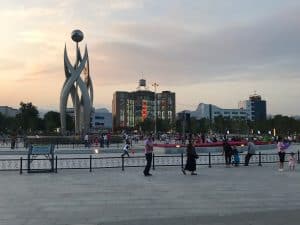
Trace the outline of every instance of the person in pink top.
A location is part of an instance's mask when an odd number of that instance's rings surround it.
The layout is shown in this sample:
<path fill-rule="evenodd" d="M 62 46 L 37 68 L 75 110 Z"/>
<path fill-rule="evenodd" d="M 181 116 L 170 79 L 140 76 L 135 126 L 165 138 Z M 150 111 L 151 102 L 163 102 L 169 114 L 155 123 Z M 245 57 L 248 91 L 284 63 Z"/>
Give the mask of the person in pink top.
<path fill-rule="evenodd" d="M 151 166 L 152 162 L 153 146 L 153 139 L 151 134 L 150 134 L 145 141 L 145 155 L 147 163 L 146 164 L 145 168 L 143 172 L 145 176 L 151 176 L 153 175 L 149 173 Z"/>

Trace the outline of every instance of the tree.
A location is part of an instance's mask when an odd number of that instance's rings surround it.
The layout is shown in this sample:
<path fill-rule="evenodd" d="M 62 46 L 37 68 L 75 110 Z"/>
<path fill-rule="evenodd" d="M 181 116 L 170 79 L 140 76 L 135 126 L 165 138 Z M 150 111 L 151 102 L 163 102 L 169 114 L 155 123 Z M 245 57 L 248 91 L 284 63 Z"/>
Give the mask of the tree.
<path fill-rule="evenodd" d="M 173 125 L 170 120 L 165 119 L 165 120 L 158 118 L 157 119 L 157 131 L 160 132 L 167 132 L 173 129 Z"/>
<path fill-rule="evenodd" d="M 29 103 L 25 103 L 21 102 L 20 105 L 19 112 L 16 116 L 18 127 L 22 130 L 27 133 L 33 132 L 37 130 L 39 123 L 39 116 L 38 118 L 39 113 L 36 106 L 34 106 L 31 102 Z"/>
<path fill-rule="evenodd" d="M 141 128 L 142 130 L 142 131 L 146 132 L 150 132 L 154 131 L 154 121 L 150 119 L 146 118 L 146 119 L 138 124 Z"/>
<path fill-rule="evenodd" d="M 0 114 L 0 124 L 1 124 L 0 128 L 0 132 L 4 132 L 5 128 L 5 120 L 6 120 L 5 116 L 1 113 Z"/>
<path fill-rule="evenodd" d="M 44 116 L 44 126 L 46 131 L 48 132 L 52 132 L 56 129 L 60 127 L 60 113 L 54 111 L 51 111 L 47 112 Z"/>

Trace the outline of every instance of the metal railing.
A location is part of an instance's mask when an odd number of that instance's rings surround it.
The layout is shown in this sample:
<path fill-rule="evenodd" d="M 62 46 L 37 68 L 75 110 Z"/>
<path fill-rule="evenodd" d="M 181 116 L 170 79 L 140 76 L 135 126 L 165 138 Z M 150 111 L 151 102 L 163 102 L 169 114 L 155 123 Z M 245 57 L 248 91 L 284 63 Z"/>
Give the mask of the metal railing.
<path fill-rule="evenodd" d="M 96 143 L 91 142 L 87 145 L 82 141 L 75 141 L 71 140 L 67 142 L 62 143 L 57 140 L 53 140 L 55 141 L 51 142 L 55 147 L 55 149 L 86 149 L 95 147 L 116 147 L 118 148 L 124 144 L 121 142 L 110 142 L 108 146 L 107 145 L 107 143 L 102 143 L 104 144 L 98 143 L 100 142 Z M 19 149 L 27 149 L 30 144 L 23 140 L 24 139 L 18 138 L 15 142 L 13 148 L 12 146 L 12 142 L 10 138 L 5 138 L 7 139 L 0 139 L 0 149 L 9 149 L 11 148 L 16 150 Z"/>
<path fill-rule="evenodd" d="M 53 160 L 54 160 L 55 172 L 59 170 L 82 169 L 88 170 L 91 172 L 96 169 L 109 168 L 120 168 L 123 172 L 126 168 L 135 167 L 145 167 L 145 156 L 121 157 L 99 157 L 91 155 L 88 157 L 74 157 L 70 158 L 64 157 L 59 157 L 56 155 Z M 183 168 L 187 157 L 183 154 L 169 155 L 157 155 L 153 154 L 152 169 L 159 167 L 179 167 Z M 23 172 L 28 170 L 28 158 L 19 157 L 21 158 L 7 159 L 0 159 L 0 171 L 19 171 L 21 175 Z M 225 165 L 224 155 L 209 153 L 207 154 L 199 154 L 199 157 L 196 162 L 198 166 L 206 166 L 210 168 L 214 166 Z M 264 164 L 278 163 L 279 159 L 277 153 L 260 153 L 253 155 L 249 163 L 254 165 L 261 166 Z M 31 161 L 31 170 L 44 170 L 50 168 L 51 163 L 49 159 L 37 157 Z M 240 154 L 240 165 L 244 165 L 245 155 L 247 154 Z M 296 154 L 297 162 L 300 163 L 300 154 L 298 150 Z"/>

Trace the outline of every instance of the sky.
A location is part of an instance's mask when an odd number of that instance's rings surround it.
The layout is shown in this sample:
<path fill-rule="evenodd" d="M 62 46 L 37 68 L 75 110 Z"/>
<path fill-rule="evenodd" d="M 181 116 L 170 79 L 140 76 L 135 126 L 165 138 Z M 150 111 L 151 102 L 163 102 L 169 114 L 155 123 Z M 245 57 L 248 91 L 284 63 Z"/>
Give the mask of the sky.
<path fill-rule="evenodd" d="M 80 43 L 81 49 L 87 44 L 89 55 L 91 76 L 94 86 L 94 108 L 106 107 L 110 110 L 114 91 L 134 91 L 138 85 L 138 79 L 145 78 L 150 89 L 154 91 L 151 84 L 155 82 L 159 84 L 157 91 L 169 90 L 176 93 L 176 110 L 195 110 L 200 102 L 218 105 L 223 108 L 237 108 L 238 102 L 246 99 L 255 92 L 267 101 L 267 114 L 300 115 L 300 62 L 300 1 L 296 0 L 143 0 L 91 0 L 87 1 L 77 0 L 13 0 L 7 1 L 1 0 L 0 16 L 1 33 L 0 40 L 2 53 L 0 57 L 0 104 L 18 108 L 20 102 L 31 102 L 40 109 L 58 110 L 60 92 L 65 78 L 63 60 L 63 54 L 65 43 L 71 60 L 74 60 L 75 44 L 71 39 L 71 32 L 75 29 L 80 29 L 84 34 L 84 40 Z"/>

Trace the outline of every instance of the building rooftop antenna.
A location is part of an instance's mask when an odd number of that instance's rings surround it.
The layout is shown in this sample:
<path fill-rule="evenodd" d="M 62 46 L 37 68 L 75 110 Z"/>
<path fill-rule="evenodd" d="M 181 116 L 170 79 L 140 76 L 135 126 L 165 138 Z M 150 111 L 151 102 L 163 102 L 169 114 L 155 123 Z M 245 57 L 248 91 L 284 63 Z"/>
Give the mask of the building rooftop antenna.
<path fill-rule="evenodd" d="M 138 84 L 139 84 L 137 88 L 137 90 L 142 90 L 140 91 L 145 90 L 149 90 L 149 89 L 146 84 L 146 80 L 142 78 L 142 79 L 139 80 Z"/>

